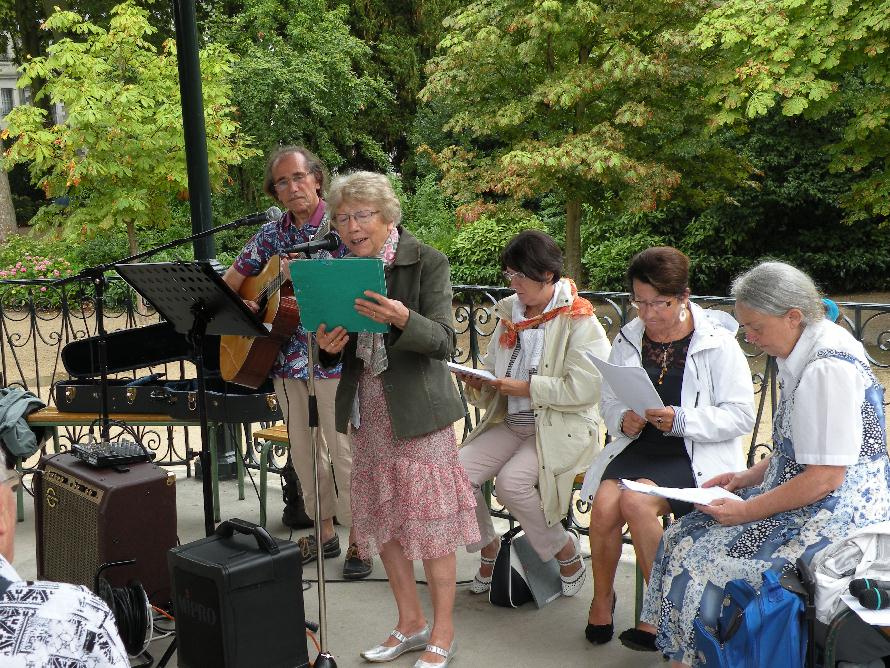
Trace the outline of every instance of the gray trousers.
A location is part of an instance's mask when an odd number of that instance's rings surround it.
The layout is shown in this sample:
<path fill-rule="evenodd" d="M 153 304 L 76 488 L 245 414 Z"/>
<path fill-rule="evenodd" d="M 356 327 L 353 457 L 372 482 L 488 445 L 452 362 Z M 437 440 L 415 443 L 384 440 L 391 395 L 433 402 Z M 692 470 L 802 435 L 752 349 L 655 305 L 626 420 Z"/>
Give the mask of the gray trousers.
<path fill-rule="evenodd" d="M 496 476 L 496 493 L 498 501 L 504 505 L 521 525 L 532 546 L 543 561 L 548 561 L 567 544 L 570 536 L 560 523 L 548 527 L 543 511 L 541 498 L 537 487 L 539 464 L 536 450 L 534 426 L 511 426 L 501 424 L 490 428 L 461 449 L 459 457 L 473 487 L 476 499 L 476 512 L 481 538 L 479 543 L 466 546 L 469 552 L 478 551 L 498 537 L 481 489 L 485 482 Z"/>

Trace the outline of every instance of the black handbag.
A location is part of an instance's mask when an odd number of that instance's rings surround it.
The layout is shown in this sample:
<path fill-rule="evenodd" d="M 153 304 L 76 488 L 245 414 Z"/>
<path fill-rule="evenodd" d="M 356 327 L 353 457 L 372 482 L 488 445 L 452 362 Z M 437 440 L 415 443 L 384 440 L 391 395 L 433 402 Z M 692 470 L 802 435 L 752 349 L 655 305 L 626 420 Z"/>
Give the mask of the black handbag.
<path fill-rule="evenodd" d="M 497 606 L 515 608 L 533 600 L 539 608 L 561 596 L 562 590 L 558 564 L 554 558 L 544 563 L 531 546 L 521 527 L 517 526 L 502 536 L 500 549 L 495 562 L 489 592 L 489 602 Z"/>

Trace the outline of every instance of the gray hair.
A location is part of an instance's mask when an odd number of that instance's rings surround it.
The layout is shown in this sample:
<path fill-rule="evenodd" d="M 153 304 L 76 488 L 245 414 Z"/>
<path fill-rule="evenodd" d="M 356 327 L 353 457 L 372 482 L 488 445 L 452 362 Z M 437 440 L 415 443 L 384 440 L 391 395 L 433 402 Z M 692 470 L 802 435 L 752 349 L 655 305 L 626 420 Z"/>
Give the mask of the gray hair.
<path fill-rule="evenodd" d="M 388 223 L 399 224 L 402 216 L 401 205 L 388 178 L 382 174 L 365 171 L 356 171 L 345 175 L 336 177 L 331 184 L 328 194 L 327 203 L 332 217 L 336 214 L 340 206 L 347 201 L 353 202 L 357 201 L 368 202 L 379 208 L 381 215 Z"/>
<path fill-rule="evenodd" d="M 320 198 L 324 198 L 325 188 L 328 180 L 327 171 L 323 163 L 315 154 L 305 147 L 296 145 L 288 145 L 276 149 L 268 158 L 265 167 L 263 189 L 265 193 L 277 201 L 279 201 L 274 185 L 273 172 L 279 160 L 288 154 L 298 154 L 303 156 L 307 169 L 315 178 L 318 184 L 317 194 Z"/>
<path fill-rule="evenodd" d="M 808 275 L 787 263 L 775 261 L 767 261 L 759 264 L 738 277 L 732 282 L 731 293 L 736 300 L 755 310 L 769 315 L 778 316 L 784 315 L 792 308 L 800 309 L 805 324 L 811 324 L 825 318 L 825 308 L 816 285 Z"/>

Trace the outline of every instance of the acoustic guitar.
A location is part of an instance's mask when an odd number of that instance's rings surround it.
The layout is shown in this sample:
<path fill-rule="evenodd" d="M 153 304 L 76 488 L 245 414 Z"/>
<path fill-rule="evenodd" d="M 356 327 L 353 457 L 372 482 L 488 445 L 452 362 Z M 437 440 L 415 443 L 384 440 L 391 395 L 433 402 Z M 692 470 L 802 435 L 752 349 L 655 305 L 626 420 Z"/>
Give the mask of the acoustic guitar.
<path fill-rule="evenodd" d="M 259 387 L 267 378 L 283 345 L 293 334 L 300 322 L 299 309 L 293 295 L 282 294 L 290 285 L 290 279 L 282 280 L 280 255 L 272 257 L 259 274 L 245 279 L 239 291 L 241 298 L 256 302 L 259 306 L 258 316 L 270 331 L 269 337 L 251 337 L 224 335 L 220 337 L 220 370 L 224 380 L 255 389 Z"/>

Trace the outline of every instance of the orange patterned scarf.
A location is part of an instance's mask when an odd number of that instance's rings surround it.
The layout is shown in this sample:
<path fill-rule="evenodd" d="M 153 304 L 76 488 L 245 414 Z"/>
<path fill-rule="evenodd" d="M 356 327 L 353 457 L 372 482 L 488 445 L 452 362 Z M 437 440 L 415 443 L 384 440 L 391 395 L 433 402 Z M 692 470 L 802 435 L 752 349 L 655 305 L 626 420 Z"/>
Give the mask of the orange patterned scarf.
<path fill-rule="evenodd" d="M 536 327 L 553 319 L 560 314 L 565 314 L 572 318 L 590 317 L 594 314 L 594 306 L 586 299 L 578 296 L 577 287 L 572 279 L 566 279 L 571 286 L 572 304 L 546 311 L 538 316 L 515 323 L 506 318 L 500 319 L 505 329 L 499 338 L 500 345 L 507 349 L 514 348 L 517 341 L 518 333 L 523 330 Z"/>

